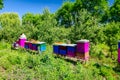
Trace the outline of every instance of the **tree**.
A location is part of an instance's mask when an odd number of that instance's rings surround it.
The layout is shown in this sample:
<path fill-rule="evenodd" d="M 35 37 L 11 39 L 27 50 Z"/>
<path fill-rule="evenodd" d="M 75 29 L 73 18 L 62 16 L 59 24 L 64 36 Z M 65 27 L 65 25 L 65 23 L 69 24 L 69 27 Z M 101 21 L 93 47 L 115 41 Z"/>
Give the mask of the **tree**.
<path fill-rule="evenodd" d="M 59 25 L 62 25 L 66 27 L 71 27 L 73 25 L 73 21 L 71 12 L 73 5 L 73 3 L 69 2 L 65 2 L 59 10 L 57 11 L 56 16 L 57 20 Z"/>
<path fill-rule="evenodd" d="M 36 14 L 38 15 L 30 13 L 25 14 L 22 18 L 23 20 L 22 21 L 23 25 L 25 28 L 26 35 L 30 37 L 31 38 L 35 39 L 36 40 L 45 41 L 49 43 L 51 43 L 53 40 L 53 30 L 52 30 L 55 26 L 56 28 L 57 23 L 55 17 L 55 15 L 50 13 L 48 9 L 44 9 L 43 14 Z"/>
<path fill-rule="evenodd" d="M 75 19 L 77 19 L 79 15 L 80 10 L 85 9 L 89 12 L 91 13 L 91 15 L 100 20 L 101 20 L 102 16 L 106 14 L 109 8 L 108 4 L 108 0 L 98 0 L 100 1 L 96 0 L 77 0 L 73 3 L 69 1 L 65 2 L 62 6 L 57 12 L 56 15 L 57 13 L 57 20 L 60 25 L 64 25 L 66 27 L 70 27 L 74 25 L 75 25 Z"/>
<path fill-rule="evenodd" d="M 3 7 L 3 0 L 0 0 L 0 9 L 4 8 Z"/>
<path fill-rule="evenodd" d="M 51 27 L 49 28 L 54 27 L 57 25 L 57 22 L 55 18 L 55 14 L 50 14 L 49 10 L 46 8 L 45 8 L 43 12 L 42 19 L 42 20 L 46 25 L 46 27 Z"/>
<path fill-rule="evenodd" d="M 75 20 L 75 24 L 71 31 L 69 37 L 70 35 L 70 41 L 71 39 L 74 43 L 76 40 L 83 39 L 87 39 L 93 42 L 93 43 L 97 43 L 95 41 L 96 39 L 94 38 L 98 35 L 97 34 L 99 28 L 98 27 L 98 23 L 97 19 L 96 19 L 90 15 L 92 14 L 88 12 L 88 11 L 84 9 L 80 11 L 79 12 L 79 13 L 76 19 Z"/>
<path fill-rule="evenodd" d="M 17 13 L 4 13 L 0 15 L 0 20 L 2 28 L 3 27 L 13 27 L 20 26 L 21 23 L 19 17 Z"/>
<path fill-rule="evenodd" d="M 21 23 L 19 17 L 17 13 L 2 13 L 4 14 L 0 14 L 0 18 L 1 26 L 2 29 L 0 29 L 0 40 L 3 39 L 4 39 L 9 42 L 15 41 L 22 32 L 23 28 L 22 30 Z"/>
<path fill-rule="evenodd" d="M 105 40 L 104 40 L 106 44 L 110 47 L 110 51 L 111 55 L 109 56 L 113 57 L 113 51 L 116 50 L 117 46 L 117 43 L 120 38 L 119 36 L 120 34 L 120 23 L 118 22 L 119 23 L 112 22 L 106 25 L 105 26 L 104 32 L 105 38 Z"/>
<path fill-rule="evenodd" d="M 37 26 L 41 21 L 41 15 L 39 14 L 26 13 L 26 14 L 22 16 L 22 24 L 24 25 Z"/>
<path fill-rule="evenodd" d="M 84 9 L 85 9 L 91 13 L 91 14 L 97 18 L 101 17 L 100 18 L 106 13 L 106 11 L 109 9 L 108 4 L 108 0 L 98 0 L 100 1 L 96 0 L 76 0 L 73 7 L 73 11 L 74 15 L 77 15 L 79 11 L 79 10 Z"/>
<path fill-rule="evenodd" d="M 36 39 L 43 40 L 49 43 L 51 43 L 53 36 L 52 38 L 52 33 L 54 32 L 50 31 L 55 27 L 56 27 L 57 22 L 56 21 L 54 14 L 50 14 L 49 10 L 48 9 L 44 9 L 43 14 L 41 16 L 41 20 L 40 24 L 35 27 L 37 28 L 36 31 L 31 35 Z"/>
<path fill-rule="evenodd" d="M 115 0 L 114 4 L 111 6 L 110 11 L 111 17 L 111 21 L 116 21 L 117 22 L 118 21 L 119 23 L 120 19 L 120 0 Z"/>

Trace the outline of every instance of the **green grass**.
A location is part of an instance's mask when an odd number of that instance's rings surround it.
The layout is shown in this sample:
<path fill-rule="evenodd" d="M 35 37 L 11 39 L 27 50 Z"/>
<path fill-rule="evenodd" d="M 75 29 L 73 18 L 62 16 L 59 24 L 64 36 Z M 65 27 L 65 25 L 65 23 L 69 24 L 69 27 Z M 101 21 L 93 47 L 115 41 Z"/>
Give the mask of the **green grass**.
<path fill-rule="evenodd" d="M 31 80 L 101 80 L 105 79 L 110 80 L 120 80 L 120 71 L 119 71 L 116 69 L 118 65 L 116 60 L 113 60 L 109 58 L 103 58 L 103 60 L 102 60 L 96 57 L 92 58 L 92 56 L 89 61 L 86 63 L 82 63 L 79 61 L 76 62 L 67 60 L 63 58 L 57 57 L 52 53 L 52 46 L 48 45 L 47 46 L 47 50 L 44 52 L 40 54 L 32 52 L 33 51 L 27 51 L 24 49 L 15 50 L 11 50 L 10 44 L 4 42 L 0 42 L 0 80 L 3 79 L 10 79 Z"/>

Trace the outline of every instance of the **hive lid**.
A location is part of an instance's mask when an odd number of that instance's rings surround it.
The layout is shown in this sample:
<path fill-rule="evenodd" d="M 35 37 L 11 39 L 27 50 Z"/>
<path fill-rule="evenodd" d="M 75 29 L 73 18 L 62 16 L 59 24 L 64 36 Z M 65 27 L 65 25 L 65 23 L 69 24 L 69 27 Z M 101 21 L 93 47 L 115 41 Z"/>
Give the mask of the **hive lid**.
<path fill-rule="evenodd" d="M 78 40 L 77 43 L 84 43 L 89 42 L 89 40 L 83 39 L 82 40 Z"/>
<path fill-rule="evenodd" d="M 37 42 L 37 44 L 44 44 L 46 42 Z"/>
<path fill-rule="evenodd" d="M 36 40 L 32 41 L 31 43 L 36 44 L 40 44 L 40 42 L 38 41 L 34 41 Z"/>
<path fill-rule="evenodd" d="M 55 45 L 60 45 L 58 44 L 52 44 Z"/>
<path fill-rule="evenodd" d="M 18 38 L 22 39 L 26 39 L 26 35 L 24 33 Z"/>
<path fill-rule="evenodd" d="M 71 46 L 72 47 L 76 46 L 76 44 L 67 44 L 67 46 Z"/>
<path fill-rule="evenodd" d="M 65 44 L 58 44 L 61 46 L 67 46 L 67 44 L 63 43 Z"/>
<path fill-rule="evenodd" d="M 56 42 L 52 45 L 56 45 L 65 44 L 63 42 Z"/>
<path fill-rule="evenodd" d="M 25 41 L 25 43 L 30 43 L 30 41 Z"/>
<path fill-rule="evenodd" d="M 52 45 L 54 45 L 65 46 L 73 46 L 73 47 L 77 45 L 75 44 L 65 44 L 67 43 L 58 44 L 60 43 L 56 43 Z"/>

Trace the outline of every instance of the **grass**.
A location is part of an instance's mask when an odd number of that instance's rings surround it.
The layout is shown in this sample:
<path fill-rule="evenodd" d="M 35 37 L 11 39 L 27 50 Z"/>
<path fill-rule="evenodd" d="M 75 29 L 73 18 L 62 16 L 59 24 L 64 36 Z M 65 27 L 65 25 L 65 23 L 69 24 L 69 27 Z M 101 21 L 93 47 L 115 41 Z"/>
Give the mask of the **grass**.
<path fill-rule="evenodd" d="M 103 60 L 99 60 L 99 58 L 97 58 L 97 56 L 93 58 L 91 57 L 90 61 L 86 62 L 88 63 L 83 64 L 79 61 L 75 62 L 73 61 L 65 60 L 64 58 L 56 57 L 52 52 L 52 46 L 48 45 L 47 46 L 47 50 L 44 52 L 40 54 L 35 53 L 30 51 L 26 51 L 25 49 L 13 50 L 11 50 L 10 44 L 4 42 L 0 42 L 0 79 L 10 79 L 31 80 L 101 80 L 105 79 L 110 80 L 120 80 L 120 71 L 119 71 L 115 68 L 120 68 L 116 60 L 113 60 L 109 58 L 103 58 Z"/>

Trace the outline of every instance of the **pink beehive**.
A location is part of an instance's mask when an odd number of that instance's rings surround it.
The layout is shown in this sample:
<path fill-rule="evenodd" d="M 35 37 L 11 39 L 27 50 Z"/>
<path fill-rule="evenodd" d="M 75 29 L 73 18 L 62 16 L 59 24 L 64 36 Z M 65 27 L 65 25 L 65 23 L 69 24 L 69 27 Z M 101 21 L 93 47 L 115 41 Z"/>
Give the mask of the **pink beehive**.
<path fill-rule="evenodd" d="M 118 61 L 120 64 L 120 49 L 118 49 Z"/>
<path fill-rule="evenodd" d="M 23 34 L 22 34 L 19 39 L 19 46 L 23 48 L 24 48 L 26 39 L 26 36 Z"/>
<path fill-rule="evenodd" d="M 87 53 L 76 53 L 76 58 L 85 60 L 89 60 L 89 52 L 85 52 Z"/>
<path fill-rule="evenodd" d="M 80 40 L 78 41 L 77 42 L 77 52 L 84 53 L 90 52 L 89 51 L 89 40 Z"/>

